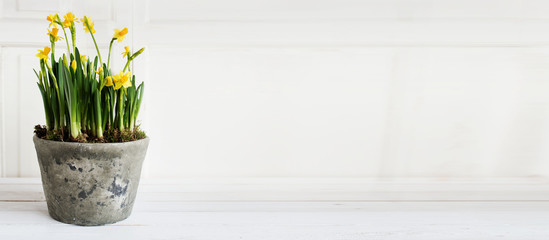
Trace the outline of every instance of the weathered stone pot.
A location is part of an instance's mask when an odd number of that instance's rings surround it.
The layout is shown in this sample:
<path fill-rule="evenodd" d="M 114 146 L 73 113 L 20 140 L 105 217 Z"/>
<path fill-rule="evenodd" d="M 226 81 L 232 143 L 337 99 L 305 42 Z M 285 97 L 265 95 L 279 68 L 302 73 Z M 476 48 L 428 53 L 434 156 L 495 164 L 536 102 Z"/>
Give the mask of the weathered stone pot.
<path fill-rule="evenodd" d="M 44 191 L 50 216 L 54 219 L 65 223 L 91 226 L 108 224 L 117 222 L 127 218 L 131 214 L 140 178 L 142 165 L 149 142 L 149 138 L 123 143 L 81 143 L 52 141 L 39 138 L 35 135 L 33 139 L 38 157 Z"/>

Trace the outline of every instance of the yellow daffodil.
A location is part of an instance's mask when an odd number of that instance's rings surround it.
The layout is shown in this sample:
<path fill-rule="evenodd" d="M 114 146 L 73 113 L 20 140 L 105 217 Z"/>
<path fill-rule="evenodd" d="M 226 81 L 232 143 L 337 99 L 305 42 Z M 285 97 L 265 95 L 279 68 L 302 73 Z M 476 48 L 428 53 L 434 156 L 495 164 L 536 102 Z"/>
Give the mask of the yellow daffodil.
<path fill-rule="evenodd" d="M 50 48 L 46 46 L 44 49 L 45 50 L 39 50 L 38 49 L 39 53 L 35 55 L 38 57 L 42 60 L 47 60 L 49 57 L 49 53 L 51 49 Z"/>
<path fill-rule="evenodd" d="M 57 22 L 56 22 L 58 18 L 58 14 L 56 13 L 55 15 L 51 15 L 51 13 L 48 17 L 47 15 L 47 19 L 50 23 L 48 27 L 51 27 L 53 24 L 53 26 L 57 26 Z"/>
<path fill-rule="evenodd" d="M 94 71 L 98 74 L 102 74 L 101 73 L 103 70 L 103 68 L 101 67 L 99 67 L 98 70 Z"/>
<path fill-rule="evenodd" d="M 122 29 L 124 30 L 114 29 L 115 34 L 114 32 L 113 39 L 117 39 L 119 41 L 117 42 L 122 42 L 125 37 L 125 36 L 128 32 L 128 29 L 126 28 Z"/>
<path fill-rule="evenodd" d="M 80 56 L 81 62 L 84 66 L 84 62 L 85 64 L 88 60 L 86 55 L 82 55 Z"/>
<path fill-rule="evenodd" d="M 71 64 L 72 69 L 75 71 L 76 71 L 76 68 L 77 64 L 75 60 L 73 60 Z"/>
<path fill-rule="evenodd" d="M 124 46 L 125 52 L 121 53 L 123 54 L 123 58 L 125 58 L 125 57 L 130 55 L 130 50 L 129 46 L 125 46 L 125 48 Z"/>
<path fill-rule="evenodd" d="M 72 12 L 67 13 L 64 17 L 64 19 L 69 21 L 74 22 L 74 21 L 78 22 L 78 20 Z"/>
<path fill-rule="evenodd" d="M 131 75 L 130 71 L 124 74 L 121 70 L 119 73 L 119 74 L 112 76 L 112 77 L 114 84 L 114 89 L 117 90 L 121 88 L 122 87 L 126 88 L 131 86 L 131 81 L 129 80 Z"/>
<path fill-rule="evenodd" d="M 59 36 L 57 36 L 59 29 L 57 28 L 52 28 L 50 32 L 49 28 L 48 31 L 47 35 L 51 36 L 50 37 L 50 41 L 51 41 L 55 42 L 60 40 L 61 39 L 63 38 Z"/>
<path fill-rule="evenodd" d="M 96 32 L 94 28 L 94 23 L 95 22 L 91 21 L 91 18 L 87 16 L 85 16 L 79 20 L 83 21 L 82 22 L 84 27 L 85 32 L 89 32 L 94 33 Z"/>
<path fill-rule="evenodd" d="M 70 12 L 64 16 L 63 27 L 73 27 L 75 21 L 78 22 L 78 19 Z"/>
<path fill-rule="evenodd" d="M 106 82 L 106 85 L 104 86 L 110 87 L 108 86 L 113 86 L 113 82 L 111 77 L 109 76 L 105 78 Z"/>

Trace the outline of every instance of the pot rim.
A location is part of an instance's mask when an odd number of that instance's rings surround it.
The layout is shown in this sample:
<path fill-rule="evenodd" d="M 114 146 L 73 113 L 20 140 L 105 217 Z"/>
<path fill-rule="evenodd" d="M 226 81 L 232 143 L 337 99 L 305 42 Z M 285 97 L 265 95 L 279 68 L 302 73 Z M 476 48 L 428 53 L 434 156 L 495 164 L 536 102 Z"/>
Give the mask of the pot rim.
<path fill-rule="evenodd" d="M 40 138 L 35 134 L 33 134 L 33 139 L 41 141 L 52 142 L 63 144 L 67 144 L 84 146 L 89 145 L 89 146 L 98 145 L 122 145 L 127 144 L 138 143 L 142 141 L 148 141 L 150 140 L 149 136 L 145 137 L 145 138 L 133 141 L 123 142 L 102 143 L 89 143 L 71 142 L 57 141 L 44 139 Z"/>

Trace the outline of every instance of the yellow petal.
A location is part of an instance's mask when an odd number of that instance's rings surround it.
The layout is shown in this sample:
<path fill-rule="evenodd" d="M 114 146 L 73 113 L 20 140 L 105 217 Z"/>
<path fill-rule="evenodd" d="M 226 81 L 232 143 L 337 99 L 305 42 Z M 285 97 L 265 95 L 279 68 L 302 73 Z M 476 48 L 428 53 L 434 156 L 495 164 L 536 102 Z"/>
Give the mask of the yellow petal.
<path fill-rule="evenodd" d="M 124 82 L 122 86 L 126 88 L 127 88 L 132 86 L 131 81 L 126 81 L 125 84 Z"/>
<path fill-rule="evenodd" d="M 44 49 L 45 50 L 38 50 L 39 53 L 34 56 L 36 56 L 43 60 L 47 60 L 49 57 L 48 55 L 51 49 L 50 48 L 46 46 Z"/>
<path fill-rule="evenodd" d="M 113 82 L 111 77 L 109 76 L 105 78 L 106 82 L 106 85 L 104 86 L 110 87 L 108 86 L 113 86 Z"/>
<path fill-rule="evenodd" d="M 70 12 L 68 12 L 64 17 L 65 20 L 70 20 L 74 19 L 74 15 Z"/>
<path fill-rule="evenodd" d="M 96 32 L 94 28 L 94 22 L 92 22 L 90 17 L 86 16 L 84 16 L 81 20 L 84 27 L 85 32 L 90 32 L 94 33 Z"/>
<path fill-rule="evenodd" d="M 123 57 L 129 56 L 130 52 L 130 50 L 129 46 L 125 46 L 125 48 L 124 46 L 125 52 L 121 53 L 123 54 Z"/>
<path fill-rule="evenodd" d="M 51 15 L 51 14 L 46 18 L 50 23 L 48 27 L 51 27 L 53 24 L 53 26 L 57 26 L 56 19 L 57 21 L 58 14 L 56 13 L 55 15 Z"/>
<path fill-rule="evenodd" d="M 114 29 L 115 34 L 114 32 L 113 38 L 117 39 L 119 41 L 117 42 L 121 42 L 124 39 L 126 34 L 128 33 L 128 29 L 126 28 L 122 29 L 124 30 Z"/>
<path fill-rule="evenodd" d="M 63 28 L 71 27 L 72 26 L 72 22 L 68 21 L 69 20 L 64 20 L 62 23 Z"/>
<path fill-rule="evenodd" d="M 71 68 L 72 67 L 75 72 L 76 70 L 76 62 L 74 59 L 71 64 Z"/>
<path fill-rule="evenodd" d="M 59 36 L 57 36 L 59 29 L 54 27 L 53 29 L 52 27 L 51 32 L 48 28 L 48 32 L 47 35 L 51 36 L 50 37 L 50 41 L 54 41 L 54 42 L 59 40 L 63 38 Z"/>
<path fill-rule="evenodd" d="M 122 86 L 118 81 L 114 81 L 114 86 L 112 87 L 116 90 L 120 89 Z"/>

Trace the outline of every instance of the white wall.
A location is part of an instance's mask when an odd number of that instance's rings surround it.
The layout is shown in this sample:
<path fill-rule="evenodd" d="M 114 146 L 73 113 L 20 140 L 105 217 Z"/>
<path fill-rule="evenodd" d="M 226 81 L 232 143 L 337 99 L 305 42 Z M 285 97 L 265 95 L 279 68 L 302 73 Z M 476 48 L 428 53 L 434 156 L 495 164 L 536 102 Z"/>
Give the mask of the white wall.
<path fill-rule="evenodd" d="M 79 16 L 86 14 L 97 20 L 96 27 L 103 51 L 114 27 L 129 26 L 132 35 L 125 44 L 148 48 L 135 64 L 137 77 L 146 81 L 146 99 L 141 122 L 152 139 L 144 171 L 146 177 L 273 176 L 314 177 L 510 177 L 549 176 L 549 1 L 493 0 L 480 1 L 466 0 L 339 0 L 264 0 L 100 1 L 4 0 L 0 2 L 0 152 L 0 176 L 11 177 L 39 176 L 32 140 L 32 125 L 43 122 L 42 104 L 32 71 L 37 65 L 34 53 L 47 44 L 45 16 L 51 12 L 73 10 Z M 89 40 L 82 37 L 82 46 L 91 47 Z"/>

